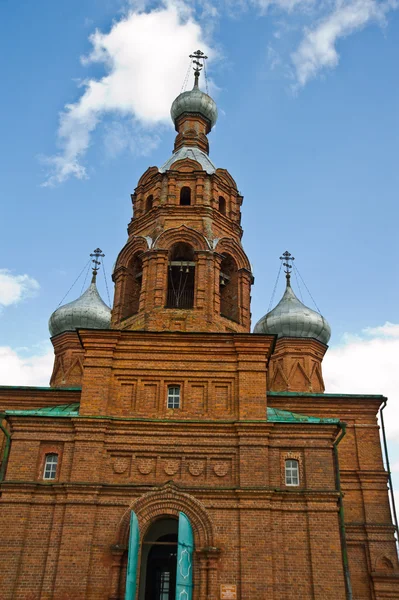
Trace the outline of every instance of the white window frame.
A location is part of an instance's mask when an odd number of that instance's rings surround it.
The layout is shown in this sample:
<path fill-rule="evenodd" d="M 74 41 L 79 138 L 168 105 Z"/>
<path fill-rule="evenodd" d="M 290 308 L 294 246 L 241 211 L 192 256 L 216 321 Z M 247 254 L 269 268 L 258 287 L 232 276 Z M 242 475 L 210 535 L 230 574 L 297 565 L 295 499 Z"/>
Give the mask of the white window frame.
<path fill-rule="evenodd" d="M 48 453 L 45 457 L 44 469 L 43 474 L 43 479 L 48 481 L 57 479 L 57 472 L 58 468 L 59 456 L 57 453 Z"/>
<path fill-rule="evenodd" d="M 300 477 L 299 462 L 297 459 L 293 459 L 289 458 L 290 459 L 285 459 L 285 485 L 288 486 L 296 487 L 300 485 Z"/>
<path fill-rule="evenodd" d="M 168 385 L 167 390 L 167 409 L 181 409 L 181 386 L 177 384 L 171 384 L 173 385 Z"/>

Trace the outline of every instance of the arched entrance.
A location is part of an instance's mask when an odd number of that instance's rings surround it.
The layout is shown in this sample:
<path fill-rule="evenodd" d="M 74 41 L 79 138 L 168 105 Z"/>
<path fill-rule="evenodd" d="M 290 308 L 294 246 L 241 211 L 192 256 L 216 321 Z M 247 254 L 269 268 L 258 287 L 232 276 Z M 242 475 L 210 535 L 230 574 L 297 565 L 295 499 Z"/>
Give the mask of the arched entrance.
<path fill-rule="evenodd" d="M 217 575 L 220 550 L 215 546 L 214 527 L 206 508 L 199 500 L 177 488 L 172 482 L 168 482 L 161 489 L 149 492 L 135 499 L 125 513 L 120 523 L 117 541 L 112 547 L 113 561 L 108 600 L 131 600 L 140 599 L 142 572 L 144 545 L 143 540 L 151 541 L 149 533 L 154 524 L 164 520 L 178 523 L 178 533 L 176 579 L 176 597 L 180 600 L 215 600 L 218 596 L 218 579 Z M 174 533 L 176 529 L 159 531 L 159 536 Z"/>
<path fill-rule="evenodd" d="M 138 600 L 192 600 L 194 539 L 191 523 L 187 516 L 183 512 L 178 512 L 178 520 L 172 517 L 162 517 L 152 523 L 141 541 L 137 517 L 134 511 L 131 511 L 127 563 L 125 600 L 135 600 L 138 587 Z"/>
<path fill-rule="evenodd" d="M 175 600 L 176 590 L 177 549 L 178 541 L 178 520 L 171 518 L 159 519 L 152 524 L 146 534 L 142 543 L 140 575 L 139 600 Z"/>

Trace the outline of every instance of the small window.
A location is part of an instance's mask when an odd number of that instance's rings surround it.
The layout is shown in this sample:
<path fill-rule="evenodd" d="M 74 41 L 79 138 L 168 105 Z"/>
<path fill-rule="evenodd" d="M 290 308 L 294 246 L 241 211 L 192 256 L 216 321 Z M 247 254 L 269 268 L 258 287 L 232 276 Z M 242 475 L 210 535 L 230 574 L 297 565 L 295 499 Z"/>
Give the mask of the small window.
<path fill-rule="evenodd" d="M 226 201 L 224 197 L 220 196 L 219 197 L 219 211 L 224 215 L 226 215 Z"/>
<path fill-rule="evenodd" d="M 146 200 L 146 212 L 149 212 L 153 207 L 153 195 L 149 195 Z"/>
<path fill-rule="evenodd" d="M 167 407 L 171 409 L 176 409 L 180 408 L 180 386 L 168 386 L 168 388 Z"/>
<path fill-rule="evenodd" d="M 187 186 L 185 186 L 181 188 L 180 195 L 180 205 L 184 206 L 188 206 L 191 205 L 191 188 Z"/>
<path fill-rule="evenodd" d="M 285 482 L 287 486 L 299 486 L 299 464 L 298 460 L 290 459 L 285 460 Z"/>
<path fill-rule="evenodd" d="M 43 479 L 48 480 L 52 480 L 56 478 L 58 461 L 58 454 L 48 454 L 46 455 L 45 464 L 43 478 Z"/>

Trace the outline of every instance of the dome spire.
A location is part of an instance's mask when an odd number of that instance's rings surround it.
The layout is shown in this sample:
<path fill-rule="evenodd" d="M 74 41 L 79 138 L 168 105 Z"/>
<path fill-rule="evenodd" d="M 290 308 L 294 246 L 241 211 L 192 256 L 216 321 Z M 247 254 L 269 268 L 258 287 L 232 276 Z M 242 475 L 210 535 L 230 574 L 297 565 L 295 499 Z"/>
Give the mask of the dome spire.
<path fill-rule="evenodd" d="M 188 91 L 182 91 L 172 104 L 171 109 L 171 115 L 175 128 L 178 133 L 175 141 L 174 152 L 187 147 L 194 147 L 208 155 L 209 149 L 209 145 L 206 137 L 216 123 L 218 114 L 215 101 L 209 96 L 205 62 L 207 57 L 200 49 L 189 56 L 191 60 L 182 89 L 185 90 L 191 66 L 193 66 L 194 72 L 194 85 L 192 89 Z M 199 76 L 204 69 L 206 93 L 199 88 Z"/>
<path fill-rule="evenodd" d="M 194 72 L 194 88 L 198 88 L 199 86 L 198 84 L 200 75 L 202 70 L 205 66 L 205 61 L 208 57 L 199 49 L 189 56 L 192 60 Z M 205 72 L 205 80 L 206 78 L 206 69 Z M 202 59 L 202 63 L 200 62 Z"/>
<path fill-rule="evenodd" d="M 95 257 L 95 258 L 91 260 L 94 265 L 92 269 L 92 276 L 91 283 L 94 284 L 96 283 L 97 273 L 98 275 L 99 266 L 102 262 L 98 258 L 103 258 L 105 255 L 100 248 L 96 248 L 94 252 L 90 254 L 90 257 Z"/>
<path fill-rule="evenodd" d="M 285 271 L 287 284 L 286 282 L 287 287 L 290 287 L 290 283 L 291 273 L 293 266 L 293 261 L 296 259 L 287 251 L 285 251 L 281 257 L 280 255 L 280 259 L 281 261 L 285 261 L 287 262 L 283 262 L 283 266 L 286 267 Z"/>

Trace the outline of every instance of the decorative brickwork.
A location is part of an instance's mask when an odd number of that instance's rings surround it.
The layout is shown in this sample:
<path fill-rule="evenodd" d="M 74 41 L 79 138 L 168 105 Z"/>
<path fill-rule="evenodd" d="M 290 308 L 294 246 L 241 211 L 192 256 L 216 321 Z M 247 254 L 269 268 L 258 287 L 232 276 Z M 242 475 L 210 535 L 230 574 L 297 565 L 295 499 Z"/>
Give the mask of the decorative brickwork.
<path fill-rule="evenodd" d="M 120 526 L 117 544 L 121 546 L 127 546 L 129 530 L 130 511 L 134 511 L 138 518 L 141 535 L 143 537 L 150 524 L 155 520 L 166 515 L 171 515 L 178 518 L 180 511 L 184 512 L 189 518 L 193 528 L 196 542 L 195 545 L 198 550 L 206 548 L 215 548 L 214 530 L 214 526 L 210 517 L 204 505 L 194 497 L 182 491 L 170 482 L 156 491 L 147 493 L 133 501 L 123 517 Z"/>
<path fill-rule="evenodd" d="M 319 341 L 307 338 L 278 338 L 270 363 L 268 382 L 268 390 L 273 391 L 312 392 L 323 392 L 325 388 L 322 373 L 322 361 L 327 347 Z"/>
<path fill-rule="evenodd" d="M 51 340 L 53 344 L 55 357 L 53 371 L 50 381 L 51 387 L 76 387 L 81 385 L 83 374 L 83 350 L 77 332 L 66 332 L 56 336 Z"/>

